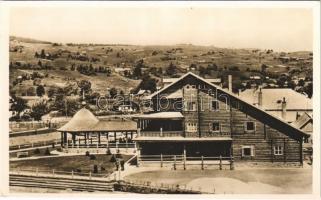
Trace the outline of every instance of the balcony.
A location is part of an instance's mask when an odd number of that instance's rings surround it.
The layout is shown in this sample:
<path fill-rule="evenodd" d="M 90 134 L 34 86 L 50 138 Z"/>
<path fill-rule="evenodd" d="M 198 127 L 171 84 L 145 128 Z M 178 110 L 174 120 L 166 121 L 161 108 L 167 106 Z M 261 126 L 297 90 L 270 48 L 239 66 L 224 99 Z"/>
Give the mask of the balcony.
<path fill-rule="evenodd" d="M 141 137 L 183 137 L 184 135 L 184 131 L 161 131 L 163 132 L 159 131 L 141 131 L 140 134 Z"/>

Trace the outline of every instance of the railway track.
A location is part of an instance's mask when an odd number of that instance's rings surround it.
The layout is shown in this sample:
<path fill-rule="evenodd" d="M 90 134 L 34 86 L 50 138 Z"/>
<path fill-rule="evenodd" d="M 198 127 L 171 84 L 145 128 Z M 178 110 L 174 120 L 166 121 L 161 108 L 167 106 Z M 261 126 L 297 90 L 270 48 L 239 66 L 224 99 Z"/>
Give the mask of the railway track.
<path fill-rule="evenodd" d="M 66 178 L 44 177 L 40 177 L 24 175 L 16 175 L 10 174 L 9 180 L 10 186 L 26 187 L 41 188 L 53 189 L 60 190 L 85 191 L 90 192 L 100 191 L 101 192 L 110 192 L 114 191 L 114 182 L 92 180 L 70 179 Z"/>

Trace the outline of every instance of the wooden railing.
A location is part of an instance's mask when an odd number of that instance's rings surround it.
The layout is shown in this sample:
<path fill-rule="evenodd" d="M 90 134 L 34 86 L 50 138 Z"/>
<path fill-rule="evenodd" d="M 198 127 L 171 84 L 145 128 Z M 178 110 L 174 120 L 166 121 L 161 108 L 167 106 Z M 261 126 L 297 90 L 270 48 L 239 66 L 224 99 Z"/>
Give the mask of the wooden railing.
<path fill-rule="evenodd" d="M 173 165 L 173 169 L 176 170 L 178 165 L 182 165 L 184 170 L 186 170 L 186 166 L 189 165 L 199 165 L 203 171 L 204 169 L 204 165 L 215 165 L 219 166 L 219 168 L 221 171 L 224 165 L 225 165 L 229 166 L 230 170 L 234 170 L 234 159 L 232 156 L 228 157 L 218 156 L 217 157 L 211 156 L 187 156 L 183 154 L 179 155 L 165 155 L 162 154 L 158 155 L 139 155 L 138 158 L 138 166 L 140 162 L 155 163 L 159 163 L 162 168 L 165 163 L 169 163 Z"/>
<path fill-rule="evenodd" d="M 141 131 L 140 134 L 140 136 L 149 137 L 183 137 L 184 132 L 182 131 L 161 131 L 163 132 L 159 131 Z"/>

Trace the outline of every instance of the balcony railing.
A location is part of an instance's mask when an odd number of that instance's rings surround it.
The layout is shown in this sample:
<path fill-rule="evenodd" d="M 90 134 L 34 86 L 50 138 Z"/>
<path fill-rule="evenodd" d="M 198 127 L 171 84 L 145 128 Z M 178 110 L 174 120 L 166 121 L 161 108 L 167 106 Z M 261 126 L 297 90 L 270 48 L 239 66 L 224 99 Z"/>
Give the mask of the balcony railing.
<path fill-rule="evenodd" d="M 178 131 L 141 131 L 140 134 L 141 137 L 199 137 L 199 134 L 196 132 L 190 132 Z M 202 133 L 202 137 L 204 138 L 219 137 L 231 137 L 231 133 L 227 132 L 211 132 L 207 133 Z"/>
<path fill-rule="evenodd" d="M 159 131 L 141 131 L 140 134 L 140 136 L 147 137 L 183 137 L 184 132 L 182 131 L 161 131 L 163 132 Z"/>

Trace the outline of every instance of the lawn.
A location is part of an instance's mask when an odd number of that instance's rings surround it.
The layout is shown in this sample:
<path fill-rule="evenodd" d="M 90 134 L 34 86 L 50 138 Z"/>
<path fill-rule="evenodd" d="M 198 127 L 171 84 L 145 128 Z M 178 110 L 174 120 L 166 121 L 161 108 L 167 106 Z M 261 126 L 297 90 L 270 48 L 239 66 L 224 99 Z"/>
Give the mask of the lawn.
<path fill-rule="evenodd" d="M 179 170 L 171 170 L 149 171 L 133 174 L 126 177 L 126 180 L 137 181 L 148 181 L 159 184 L 174 184 L 185 185 L 189 188 L 200 189 L 207 192 L 214 192 L 218 194 L 298 194 L 306 194 L 312 192 L 312 169 L 292 168 L 291 169 L 285 168 L 276 168 L 262 169 L 250 168 L 248 169 L 242 169 L 230 171 L 230 170 L 185 170 L 187 171 Z"/>
<path fill-rule="evenodd" d="M 22 170 L 36 170 L 37 167 L 40 172 L 41 170 L 48 171 L 52 171 L 53 169 L 57 172 L 58 171 L 71 172 L 72 170 L 76 172 L 77 171 L 81 170 L 81 173 L 85 173 L 87 174 L 94 169 L 94 165 L 98 165 L 98 173 L 96 174 L 103 175 L 107 175 L 111 173 L 115 170 L 115 165 L 112 161 L 110 163 L 111 155 L 104 155 L 100 154 L 96 155 L 96 159 L 91 161 L 90 157 L 84 155 L 70 156 L 57 157 L 47 158 L 43 158 L 28 160 L 14 161 L 10 161 L 10 170 L 18 169 L 19 168 Z M 133 156 L 127 155 L 122 155 L 125 162 Z M 101 167 L 105 168 L 103 171 Z"/>

